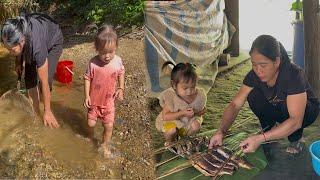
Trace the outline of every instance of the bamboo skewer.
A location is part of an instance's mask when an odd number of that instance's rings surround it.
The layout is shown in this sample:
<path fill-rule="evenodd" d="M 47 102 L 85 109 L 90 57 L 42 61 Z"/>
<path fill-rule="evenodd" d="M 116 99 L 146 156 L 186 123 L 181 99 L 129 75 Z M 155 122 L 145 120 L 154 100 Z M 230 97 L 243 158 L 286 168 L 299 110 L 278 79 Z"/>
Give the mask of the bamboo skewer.
<path fill-rule="evenodd" d="M 153 152 L 155 153 L 153 154 L 158 154 L 167 150 L 167 148 L 169 148 L 178 144 L 182 143 L 186 138 L 185 139 L 181 139 L 166 146 L 161 147 Z"/>
<path fill-rule="evenodd" d="M 193 166 L 192 165 L 188 160 L 186 163 L 181 164 L 181 165 L 174 168 L 167 172 L 166 174 L 162 175 L 161 176 L 156 178 L 156 179 L 160 179 L 166 177 L 170 175 L 178 172 L 182 170 L 186 169 Z"/>
<path fill-rule="evenodd" d="M 196 176 L 189 180 L 194 180 L 204 175 L 201 173 L 200 174 Z"/>
<path fill-rule="evenodd" d="M 234 156 L 238 154 L 244 153 L 243 152 L 241 148 L 239 151 L 232 151 L 234 152 L 230 155 L 229 156 L 228 158 L 222 165 L 218 170 L 213 177 L 213 179 L 216 179 L 219 175 L 219 173 L 223 168 L 232 158 Z M 269 126 L 266 127 L 260 130 L 255 133 L 251 134 L 253 135 L 263 131 L 269 127 Z M 237 148 L 233 150 L 235 150 L 242 147 L 239 146 L 237 147 L 235 147 Z"/>
<path fill-rule="evenodd" d="M 248 122 L 246 121 L 248 120 L 252 117 L 250 116 L 249 116 L 243 120 L 236 123 L 232 126 L 230 127 L 233 128 L 237 128 L 243 125 L 244 122 Z"/>
<path fill-rule="evenodd" d="M 162 152 L 167 150 L 167 148 L 169 148 L 180 143 L 180 141 L 177 141 L 171 144 L 160 148 L 154 151 L 154 154 L 158 154 Z"/>
<path fill-rule="evenodd" d="M 178 158 L 176 157 L 180 157 L 180 155 L 177 155 L 171 158 L 156 164 L 155 166 L 156 168 L 166 163 L 171 161 L 172 160 Z"/>

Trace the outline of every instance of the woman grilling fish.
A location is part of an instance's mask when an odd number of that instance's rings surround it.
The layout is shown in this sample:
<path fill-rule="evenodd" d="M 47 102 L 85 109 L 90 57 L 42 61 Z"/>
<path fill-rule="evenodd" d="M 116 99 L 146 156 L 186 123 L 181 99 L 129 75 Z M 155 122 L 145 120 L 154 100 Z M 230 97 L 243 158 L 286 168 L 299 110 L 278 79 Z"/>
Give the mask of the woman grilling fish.
<path fill-rule="evenodd" d="M 255 39 L 249 52 L 251 57 L 252 69 L 244 78 L 242 86 L 230 104 L 225 108 L 220 126 L 218 130 L 211 139 L 209 144 L 209 148 L 219 145 L 222 145 L 223 139 L 227 131 L 231 126 L 241 108 L 247 100 L 251 109 L 258 118 L 263 130 L 262 134 L 256 135 L 252 135 L 239 144 L 245 153 L 254 152 L 263 142 L 287 137 L 290 143 L 286 150 L 289 153 L 298 153 L 302 151 L 304 145 L 303 134 L 303 129 L 313 123 L 316 119 L 319 113 L 319 101 L 316 97 L 311 87 L 303 70 L 291 63 L 287 53 L 282 44 L 273 37 L 269 35 L 261 35 Z"/>

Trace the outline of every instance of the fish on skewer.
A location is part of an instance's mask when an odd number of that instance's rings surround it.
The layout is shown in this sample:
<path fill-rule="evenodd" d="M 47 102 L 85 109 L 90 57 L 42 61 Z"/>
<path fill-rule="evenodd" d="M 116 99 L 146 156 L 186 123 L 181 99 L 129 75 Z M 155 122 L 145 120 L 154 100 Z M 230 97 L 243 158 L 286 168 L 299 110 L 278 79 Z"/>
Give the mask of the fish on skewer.
<path fill-rule="evenodd" d="M 204 159 L 214 166 L 218 168 L 222 168 L 221 167 L 223 163 L 223 162 L 220 161 L 214 158 L 214 157 L 207 153 L 206 153 L 202 155 L 201 155 L 203 159 Z M 232 170 L 236 170 L 236 166 L 235 165 L 230 163 L 230 164 L 227 163 L 224 167 L 224 168 Z"/>
<path fill-rule="evenodd" d="M 227 158 L 219 153 L 214 149 L 208 152 L 208 154 L 209 154 L 216 159 L 222 162 L 224 162 L 229 158 Z M 238 163 L 235 162 L 231 160 L 231 162 L 229 159 L 229 162 L 227 164 L 234 166 L 235 166 L 236 169 L 240 168 L 239 167 Z"/>
<path fill-rule="evenodd" d="M 225 148 L 219 147 L 218 148 L 217 146 L 216 151 L 223 156 L 228 159 L 229 157 L 230 159 L 230 161 L 233 162 L 237 163 L 239 167 L 246 168 L 244 169 L 249 169 L 249 170 L 253 168 L 253 166 L 249 163 L 243 159 L 239 157 L 233 155 L 233 153 Z M 231 155 L 231 159 L 230 157 Z"/>
<path fill-rule="evenodd" d="M 208 139 L 199 137 L 197 138 L 189 138 L 183 139 L 165 148 L 178 156 L 188 159 L 188 163 L 199 171 L 204 175 L 213 177 L 214 179 L 222 175 L 232 175 L 240 167 L 247 169 L 252 169 L 253 167 L 252 165 L 233 152 L 223 147 L 217 147 L 213 149 L 206 150 L 208 143 Z M 170 161 L 176 158 L 173 158 L 158 164 L 159 166 Z"/>
<path fill-rule="evenodd" d="M 193 166 L 201 172 L 206 176 L 213 176 L 217 174 L 218 172 L 218 175 L 231 175 L 234 173 L 234 169 L 226 168 L 227 167 L 222 167 L 222 163 L 217 161 L 216 163 L 209 162 L 209 161 L 204 158 L 203 157 L 200 153 L 199 155 L 194 157 L 191 159 Z"/>

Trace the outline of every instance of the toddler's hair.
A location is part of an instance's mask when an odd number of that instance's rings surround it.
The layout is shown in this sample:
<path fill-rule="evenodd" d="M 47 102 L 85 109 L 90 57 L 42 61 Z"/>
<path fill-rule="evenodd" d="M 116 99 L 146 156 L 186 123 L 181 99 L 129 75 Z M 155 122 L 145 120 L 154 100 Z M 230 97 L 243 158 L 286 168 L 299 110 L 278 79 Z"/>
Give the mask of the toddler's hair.
<path fill-rule="evenodd" d="M 118 38 L 116 33 L 112 25 L 106 24 L 102 26 L 98 29 L 97 36 L 96 34 L 94 45 L 96 50 L 98 51 L 103 50 L 106 44 L 110 44 L 114 42 L 116 43 L 116 46 L 118 46 Z"/>
<path fill-rule="evenodd" d="M 192 83 L 196 84 L 197 80 L 197 75 L 195 69 L 195 65 L 188 63 L 179 63 L 175 65 L 175 64 L 170 61 L 168 61 L 164 63 L 162 67 L 162 70 L 167 66 L 170 64 L 174 66 L 171 73 L 171 78 L 172 86 L 178 86 L 176 85 L 180 82 L 184 82 L 187 83 L 191 80 Z"/>

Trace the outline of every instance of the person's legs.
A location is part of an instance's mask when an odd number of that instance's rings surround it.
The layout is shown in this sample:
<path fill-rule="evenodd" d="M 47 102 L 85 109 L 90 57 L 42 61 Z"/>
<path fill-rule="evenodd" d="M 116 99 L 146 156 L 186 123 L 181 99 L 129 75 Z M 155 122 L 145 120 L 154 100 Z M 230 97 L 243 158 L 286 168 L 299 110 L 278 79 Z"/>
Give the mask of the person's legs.
<path fill-rule="evenodd" d="M 34 111 L 38 114 L 36 115 L 40 115 L 40 95 L 38 85 L 38 78 L 36 64 L 35 62 L 31 62 L 29 65 L 29 63 L 25 63 L 25 70 L 24 68 L 25 73 L 24 74 L 25 84 L 27 91 L 27 95 L 29 99 L 33 106 Z"/>
<path fill-rule="evenodd" d="M 48 81 L 50 89 L 51 91 L 52 89 L 52 85 L 54 74 L 55 74 L 57 65 L 60 57 L 62 53 L 62 46 L 63 45 L 59 45 L 61 44 L 53 46 L 50 50 L 48 54 Z"/>
<path fill-rule="evenodd" d="M 113 122 L 109 122 L 107 123 L 103 123 L 104 129 L 103 133 L 102 142 L 101 146 L 102 146 L 104 152 L 103 152 L 105 157 L 109 157 L 111 155 L 110 146 L 111 139 L 113 128 Z"/>
<path fill-rule="evenodd" d="M 38 86 L 36 86 L 27 90 L 28 97 L 30 101 L 32 104 L 34 110 L 37 115 L 40 115 L 40 95 Z"/>
<path fill-rule="evenodd" d="M 195 120 L 191 122 L 190 126 L 187 131 L 187 135 L 189 136 L 197 133 L 200 129 L 201 125 L 198 120 Z"/>
<path fill-rule="evenodd" d="M 264 132 L 268 131 L 275 125 L 277 120 L 282 117 L 281 112 L 277 109 L 271 104 L 269 103 L 261 91 L 255 88 L 248 94 L 247 100 L 251 109 L 253 112 L 258 118 L 260 122 L 261 126 L 264 131 Z"/>
<path fill-rule="evenodd" d="M 309 101 L 307 101 L 306 109 L 305 112 L 303 120 L 302 127 L 293 133 L 289 136 L 288 135 L 288 139 L 290 142 L 299 141 L 297 140 L 301 139 L 303 133 L 303 129 L 308 126 L 312 124 L 316 119 L 319 113 L 319 108 L 317 107 L 318 106 L 313 104 Z"/>
<path fill-rule="evenodd" d="M 89 140 L 93 142 L 94 140 L 94 128 L 96 124 L 96 120 L 90 119 L 88 117 L 88 138 L 91 139 Z"/>
<path fill-rule="evenodd" d="M 169 128 L 171 129 L 167 129 L 164 133 L 164 136 L 166 141 L 165 145 L 169 145 L 174 142 L 177 138 L 177 132 L 176 128 Z"/>
<path fill-rule="evenodd" d="M 96 124 L 98 116 L 96 109 L 97 108 L 90 108 L 88 111 L 87 115 L 88 125 L 88 137 L 90 140 L 90 141 L 94 142 L 94 128 Z"/>
<path fill-rule="evenodd" d="M 319 109 L 317 105 L 313 104 L 309 101 L 307 101 L 306 109 L 305 112 L 303 120 L 302 127 L 288 136 L 288 140 L 290 141 L 290 145 L 288 146 L 286 151 L 290 153 L 296 154 L 303 150 L 304 144 L 305 142 L 303 136 L 303 132 L 304 128 L 312 124 L 317 118 L 319 113 Z"/>

